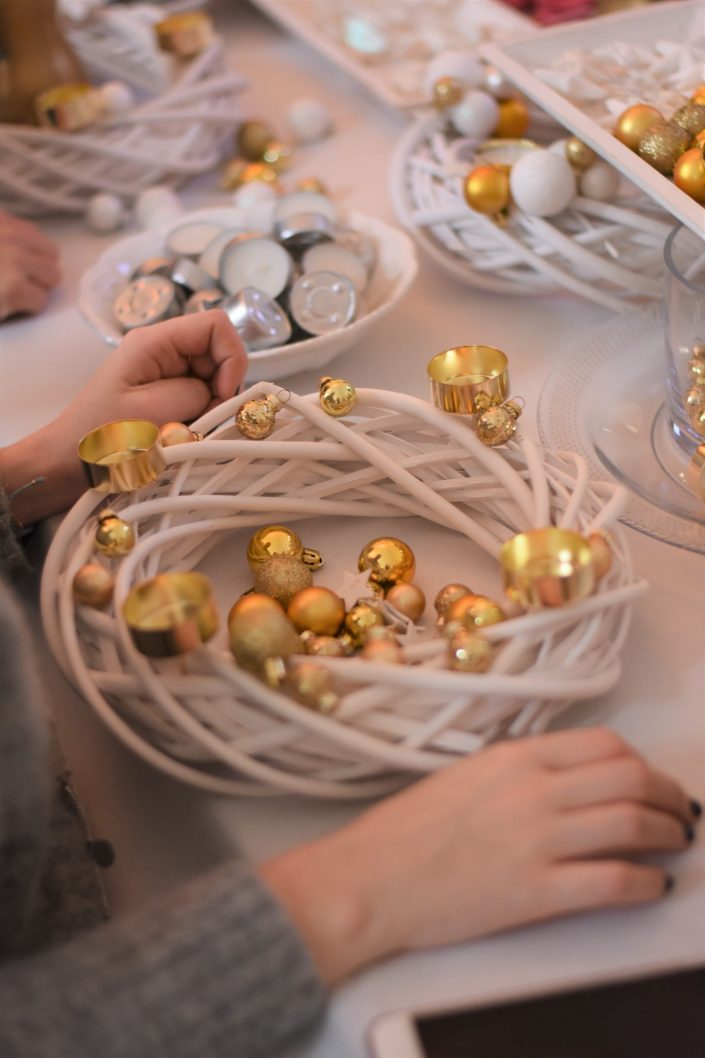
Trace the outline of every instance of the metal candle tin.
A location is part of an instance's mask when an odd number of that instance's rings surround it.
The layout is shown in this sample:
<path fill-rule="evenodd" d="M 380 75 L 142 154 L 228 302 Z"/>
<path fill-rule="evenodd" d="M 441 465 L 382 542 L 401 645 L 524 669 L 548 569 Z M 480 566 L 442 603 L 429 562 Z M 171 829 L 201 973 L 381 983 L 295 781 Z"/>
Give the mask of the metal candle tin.
<path fill-rule="evenodd" d="M 595 574 L 592 554 L 588 541 L 576 531 L 547 527 L 527 531 L 516 535 L 504 543 L 500 551 L 500 564 L 502 569 L 504 590 L 508 597 L 528 609 L 536 609 L 556 607 L 577 602 L 591 594 L 595 586 Z"/>
<path fill-rule="evenodd" d="M 219 625 L 219 616 L 214 602 L 212 582 L 200 573 L 190 571 L 162 573 L 137 585 L 129 592 L 123 605 L 122 612 L 135 645 L 140 652 L 151 657 L 166 657 L 179 655 L 199 647 L 214 635 Z"/>
<path fill-rule="evenodd" d="M 458 414 L 473 414 L 484 409 L 489 404 L 500 404 L 506 399 L 509 389 L 508 358 L 501 350 L 483 345 L 469 345 L 448 349 L 434 356 L 427 365 L 433 403 L 442 410 Z M 480 406 L 476 406 L 476 399 L 481 393 L 484 398 Z"/>
<path fill-rule="evenodd" d="M 102 492 L 131 492 L 156 480 L 166 465 L 164 457 L 158 444 L 159 430 L 155 423 L 144 420 L 121 420 L 102 425 L 90 432 L 79 442 L 78 453 L 90 487 Z"/>

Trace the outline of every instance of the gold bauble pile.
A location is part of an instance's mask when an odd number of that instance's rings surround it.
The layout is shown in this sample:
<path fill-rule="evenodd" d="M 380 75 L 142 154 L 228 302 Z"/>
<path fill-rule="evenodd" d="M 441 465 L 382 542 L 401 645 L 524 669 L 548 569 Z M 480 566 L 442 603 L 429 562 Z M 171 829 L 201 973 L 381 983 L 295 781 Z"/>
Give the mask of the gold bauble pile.
<path fill-rule="evenodd" d="M 705 404 L 705 382 L 690 387 L 685 396 L 685 404 L 686 408 L 689 413 Z"/>
<path fill-rule="evenodd" d="M 393 537 L 374 538 L 362 548 L 358 560 L 358 570 L 361 572 L 370 569 L 369 580 L 380 585 L 386 590 L 399 582 L 409 583 L 413 578 L 416 566 L 414 552 L 404 541 Z"/>
<path fill-rule="evenodd" d="M 288 604 L 287 615 L 298 632 L 310 631 L 317 635 L 335 636 L 342 624 L 345 617 L 345 607 L 342 599 L 330 589 L 322 586 L 311 586 L 297 593 Z"/>
<path fill-rule="evenodd" d="M 493 217 L 501 214 L 508 209 L 510 202 L 510 165 L 488 163 L 478 166 L 472 170 L 464 182 L 463 191 L 465 200 L 469 207 L 475 211 Z"/>
<path fill-rule="evenodd" d="M 477 435 L 484 444 L 493 447 L 507 443 L 512 437 L 516 430 L 516 422 L 522 410 L 520 405 L 513 401 L 507 401 L 503 405 L 491 406 L 476 416 L 475 427 Z"/>
<path fill-rule="evenodd" d="M 404 658 L 402 649 L 399 643 L 393 638 L 387 638 L 381 639 L 369 638 L 362 647 L 361 656 L 365 661 L 387 664 L 404 664 Z"/>
<path fill-rule="evenodd" d="M 98 563 L 89 562 L 81 567 L 75 575 L 72 586 L 74 599 L 77 603 L 97 609 L 102 609 L 108 606 L 112 599 L 114 587 L 114 578 L 108 569 Z"/>
<path fill-rule="evenodd" d="M 303 555 L 303 545 L 298 535 L 288 527 L 276 524 L 263 527 L 257 530 L 250 539 L 247 549 L 247 561 L 252 569 L 256 570 L 258 565 L 270 558 L 277 557 L 283 557 L 301 560 Z"/>
<path fill-rule="evenodd" d="M 464 94 L 463 84 L 455 78 L 448 76 L 444 76 L 435 81 L 432 88 L 432 103 L 435 108 L 439 110 L 445 110 L 458 104 L 462 101 Z"/>
<path fill-rule="evenodd" d="M 341 417 L 351 413 L 357 402 L 357 392 L 350 382 L 342 379 L 335 379 L 328 376 L 321 379 L 319 390 L 319 403 L 323 410 L 332 417 Z"/>
<path fill-rule="evenodd" d="M 281 407 L 281 402 L 272 393 L 266 397 L 249 400 L 243 403 L 236 413 L 235 424 L 238 430 L 245 438 L 253 440 L 261 440 L 270 436 L 274 429 L 276 415 Z"/>
<path fill-rule="evenodd" d="M 614 136 L 631 150 L 636 151 L 642 138 L 653 125 L 664 121 L 662 114 L 654 107 L 647 104 L 640 103 L 629 107 L 618 118 L 614 131 Z"/>
<path fill-rule="evenodd" d="M 683 153 L 677 160 L 673 169 L 673 182 L 690 197 L 700 204 L 705 206 L 705 165 L 701 151 L 698 147 L 693 147 Z M 701 108 L 705 110 L 705 106 Z"/>
<path fill-rule="evenodd" d="M 449 606 L 456 600 L 464 596 L 473 595 L 471 588 L 464 584 L 460 583 L 452 583 L 445 586 L 438 592 L 434 601 L 434 607 L 437 613 L 439 624 L 443 624 L 446 618 Z"/>
<path fill-rule="evenodd" d="M 201 438 L 185 424 L 178 422 L 168 422 L 161 426 L 159 430 L 159 442 L 162 447 L 169 447 L 175 445 L 193 442 Z"/>
<path fill-rule="evenodd" d="M 293 597 L 299 592 L 311 586 L 313 581 L 311 569 L 298 558 L 281 555 L 277 555 L 256 565 L 254 587 L 256 592 L 269 595 L 286 608 Z"/>
<path fill-rule="evenodd" d="M 278 602 L 269 596 L 261 593 L 250 593 L 241 597 L 232 607 L 228 616 L 228 626 L 231 650 L 237 661 L 242 667 L 259 675 L 264 674 L 265 662 L 271 658 L 285 658 L 293 654 L 302 652 L 302 644 L 293 625 Z"/>
<path fill-rule="evenodd" d="M 659 172 L 665 175 L 670 176 L 679 157 L 689 147 L 691 138 L 685 130 L 678 126 L 665 122 L 661 122 L 652 126 L 644 135 L 639 142 L 637 151 L 638 155 Z"/>
<path fill-rule="evenodd" d="M 316 635 L 311 632 L 303 632 L 300 637 L 304 645 L 304 648 L 307 655 L 327 657 L 325 656 L 338 657 L 345 656 L 347 652 L 345 644 L 337 637 L 326 635 Z"/>
<path fill-rule="evenodd" d="M 530 121 L 530 116 L 527 106 L 522 100 L 515 98 L 499 101 L 499 108 L 500 114 L 498 123 L 492 136 L 497 139 L 517 139 L 523 136 L 528 128 Z"/>
<path fill-rule="evenodd" d="M 112 511 L 105 511 L 98 517 L 98 525 L 95 536 L 95 545 L 98 551 L 110 558 L 126 556 L 134 547 L 136 540 L 135 534 L 131 525 L 119 517 Z"/>
<path fill-rule="evenodd" d="M 689 374 L 694 385 L 701 385 L 705 384 L 705 358 L 696 355 L 692 355 L 689 364 Z"/>
<path fill-rule="evenodd" d="M 273 130 L 266 122 L 252 119 L 242 123 L 239 128 L 236 137 L 236 148 L 242 156 L 252 162 L 256 162 L 261 160 L 268 145 L 275 140 L 275 135 Z"/>
<path fill-rule="evenodd" d="M 371 629 L 385 624 L 385 618 L 380 609 L 370 602 L 361 601 L 351 608 L 345 616 L 345 629 L 355 646 L 362 646 L 366 639 Z"/>
<path fill-rule="evenodd" d="M 696 432 L 702 436 L 705 436 L 705 404 L 692 411 L 689 416 L 692 427 Z"/>
<path fill-rule="evenodd" d="M 679 126 L 685 130 L 691 138 L 695 136 L 700 132 L 705 129 L 705 104 L 693 102 L 691 101 L 678 109 L 672 116 L 670 120 L 674 124 Z"/>
<path fill-rule="evenodd" d="M 574 170 L 579 173 L 583 173 L 593 165 L 598 159 L 596 152 L 576 136 L 571 136 L 566 141 L 564 149 L 566 159 Z"/>
<path fill-rule="evenodd" d="M 339 699 L 333 688 L 333 680 L 330 671 L 314 662 L 302 661 L 293 666 L 287 673 L 284 683 L 286 689 L 302 704 L 321 713 L 331 713 L 339 703 Z"/>
<path fill-rule="evenodd" d="M 419 621 L 425 609 L 426 601 L 423 591 L 416 585 L 412 583 L 397 583 L 386 593 L 385 600 L 396 610 L 413 622 Z"/>
<path fill-rule="evenodd" d="M 459 622 L 462 626 L 471 630 L 485 627 L 503 621 L 505 616 L 499 605 L 485 596 L 475 594 L 460 597 L 453 602 L 446 611 L 446 623 Z"/>
<path fill-rule="evenodd" d="M 491 661 L 491 646 L 487 639 L 480 634 L 465 628 L 461 628 L 452 635 L 448 642 L 448 660 L 449 666 L 452 670 L 466 673 L 480 673 L 486 671 Z"/>

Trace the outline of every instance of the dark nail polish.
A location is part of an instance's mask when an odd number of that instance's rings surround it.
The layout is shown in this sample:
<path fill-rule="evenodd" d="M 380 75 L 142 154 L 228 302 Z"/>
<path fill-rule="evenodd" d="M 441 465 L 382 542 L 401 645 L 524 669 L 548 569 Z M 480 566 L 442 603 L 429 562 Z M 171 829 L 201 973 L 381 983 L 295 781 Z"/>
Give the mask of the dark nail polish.
<path fill-rule="evenodd" d="M 692 799 L 689 804 L 690 810 L 693 816 L 697 819 L 701 817 L 703 810 L 702 805 L 698 800 Z"/>
<path fill-rule="evenodd" d="M 684 826 L 684 831 L 685 837 L 687 842 L 692 842 L 695 834 L 694 829 L 689 823 Z"/>
<path fill-rule="evenodd" d="M 664 885 L 663 889 L 664 895 L 672 891 L 675 885 L 675 879 L 671 874 L 666 874 L 664 880 Z"/>

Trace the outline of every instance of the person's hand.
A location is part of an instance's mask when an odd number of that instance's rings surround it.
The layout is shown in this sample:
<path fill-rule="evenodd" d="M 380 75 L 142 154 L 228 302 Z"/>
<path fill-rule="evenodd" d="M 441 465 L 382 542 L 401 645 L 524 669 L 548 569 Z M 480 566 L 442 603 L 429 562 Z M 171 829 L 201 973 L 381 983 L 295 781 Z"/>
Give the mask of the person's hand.
<path fill-rule="evenodd" d="M 36 314 L 44 308 L 50 292 L 59 283 L 61 276 L 58 265 L 58 251 L 54 244 L 33 224 L 0 211 L 0 320 L 18 314 Z"/>
<path fill-rule="evenodd" d="M 323 978 L 331 984 L 371 961 L 405 950 L 455 942 L 545 919 L 601 907 L 636 904 L 659 899 L 671 885 L 664 868 L 635 861 L 645 853 L 683 850 L 692 838 L 697 809 L 674 780 L 657 771 L 609 729 L 597 728 L 552 734 L 494 745 L 420 782 L 366 812 L 359 819 L 330 836 L 286 854 L 265 865 L 260 872 L 302 934 Z"/>

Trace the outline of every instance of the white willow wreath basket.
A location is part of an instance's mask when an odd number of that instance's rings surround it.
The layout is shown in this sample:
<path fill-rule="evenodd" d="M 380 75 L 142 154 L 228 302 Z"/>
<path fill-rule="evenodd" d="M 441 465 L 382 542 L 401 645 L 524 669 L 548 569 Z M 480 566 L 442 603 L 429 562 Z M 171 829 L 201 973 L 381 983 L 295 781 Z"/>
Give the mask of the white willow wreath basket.
<path fill-rule="evenodd" d="M 662 248 L 673 226 L 665 215 L 648 197 L 622 181 L 618 198 L 606 203 L 577 195 L 566 209 L 551 218 L 533 216 L 512 207 L 506 225 L 469 208 L 463 196 L 463 181 L 474 166 L 488 160 L 482 149 L 490 146 L 452 135 L 442 114 L 419 118 L 403 134 L 394 153 L 390 176 L 391 195 L 399 221 L 410 231 L 421 248 L 447 273 L 471 286 L 500 293 L 529 295 L 569 291 L 614 311 L 628 311 L 640 303 L 662 297 Z M 547 129 L 539 114 L 537 138 L 545 140 Z M 561 131 L 553 125 L 547 131 L 555 137 Z"/>
<path fill-rule="evenodd" d="M 192 424 L 205 439 L 163 449 L 167 466 L 155 482 L 108 504 L 138 533 L 136 547 L 116 564 L 113 607 L 104 612 L 74 603 L 73 576 L 93 555 L 97 512 L 106 506 L 105 493 L 89 490 L 66 516 L 49 550 L 42 583 L 42 614 L 46 634 L 59 665 L 110 729 L 139 756 L 173 777 L 216 793 L 259 795 L 286 792 L 328 798 L 377 796 L 497 739 L 540 732 L 567 704 L 607 692 L 616 683 L 632 602 L 645 585 L 634 575 L 623 532 L 616 522 L 626 496 L 619 485 L 589 481 L 585 461 L 571 453 L 547 453 L 519 434 L 500 450 L 481 444 L 468 417 L 452 415 L 414 396 L 361 388 L 353 414 L 339 420 L 325 413 L 316 394 L 300 396 L 260 382 Z M 131 587 L 159 572 L 194 570 L 225 533 L 238 539 L 239 556 L 251 531 L 269 523 L 289 524 L 310 517 L 361 519 L 360 538 L 365 537 L 364 519 L 424 519 L 461 536 L 496 560 L 502 542 L 522 530 L 553 525 L 586 533 L 609 528 L 614 561 L 591 595 L 569 606 L 520 614 L 483 629 L 493 648 L 492 666 L 482 674 L 451 671 L 443 663 L 447 646 L 427 616 L 425 634 L 402 636 L 405 664 L 383 664 L 354 657 L 316 658 L 333 674 L 340 705 L 326 716 L 267 686 L 235 663 L 222 630 L 207 643 L 180 657 L 155 660 L 137 652 L 121 612 Z M 242 439 L 232 419 L 244 403 L 274 392 L 284 401 L 271 436 L 263 440 Z M 325 585 L 325 568 L 315 575 Z"/>

